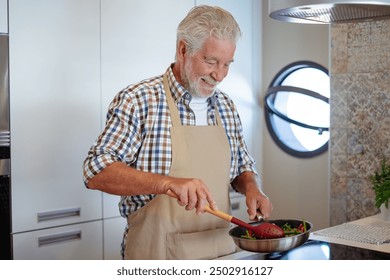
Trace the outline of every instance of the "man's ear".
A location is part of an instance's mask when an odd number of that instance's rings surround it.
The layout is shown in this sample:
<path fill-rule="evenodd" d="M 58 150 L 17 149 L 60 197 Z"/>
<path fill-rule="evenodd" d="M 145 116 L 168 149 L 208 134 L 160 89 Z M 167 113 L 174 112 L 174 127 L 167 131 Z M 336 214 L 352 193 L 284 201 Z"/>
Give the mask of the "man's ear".
<path fill-rule="evenodd" d="M 187 44 L 184 40 L 180 40 L 178 48 L 178 57 L 182 58 L 186 55 L 187 51 Z"/>

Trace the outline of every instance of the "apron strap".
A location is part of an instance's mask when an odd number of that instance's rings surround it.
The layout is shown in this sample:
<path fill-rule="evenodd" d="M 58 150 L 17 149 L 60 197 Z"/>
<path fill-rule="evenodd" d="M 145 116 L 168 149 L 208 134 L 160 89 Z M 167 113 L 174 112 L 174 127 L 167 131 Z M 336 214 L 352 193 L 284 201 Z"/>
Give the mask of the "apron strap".
<path fill-rule="evenodd" d="M 168 106 L 172 121 L 172 126 L 180 126 L 181 124 L 179 113 L 174 103 L 170 89 L 168 83 L 167 74 L 164 74 L 163 79 L 164 91 L 165 89 Z"/>
<path fill-rule="evenodd" d="M 163 74 L 163 84 L 166 95 L 169 111 L 171 115 L 172 123 L 173 126 L 180 126 L 181 124 L 180 115 L 179 117 L 179 112 L 176 107 L 172 97 L 172 94 L 169 87 L 168 83 L 167 74 Z M 222 126 L 222 121 L 217 108 L 216 106 L 215 109 L 216 123 L 217 126 Z"/>
<path fill-rule="evenodd" d="M 222 121 L 218 111 L 217 107 L 215 107 L 216 124 L 218 126 L 222 126 Z"/>

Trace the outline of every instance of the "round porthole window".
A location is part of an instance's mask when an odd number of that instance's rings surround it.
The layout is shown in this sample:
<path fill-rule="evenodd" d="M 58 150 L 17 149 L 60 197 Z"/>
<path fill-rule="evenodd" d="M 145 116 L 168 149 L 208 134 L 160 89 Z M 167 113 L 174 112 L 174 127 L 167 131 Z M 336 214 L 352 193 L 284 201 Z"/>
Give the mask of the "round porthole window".
<path fill-rule="evenodd" d="M 265 117 L 268 130 L 276 144 L 283 150 L 289 154 L 296 157 L 313 157 L 327 151 L 328 147 L 329 133 L 329 120 L 330 108 L 329 104 L 330 90 L 330 81 L 327 69 L 316 63 L 308 61 L 300 61 L 291 64 L 282 69 L 275 77 L 268 88 L 264 101 L 265 107 Z"/>

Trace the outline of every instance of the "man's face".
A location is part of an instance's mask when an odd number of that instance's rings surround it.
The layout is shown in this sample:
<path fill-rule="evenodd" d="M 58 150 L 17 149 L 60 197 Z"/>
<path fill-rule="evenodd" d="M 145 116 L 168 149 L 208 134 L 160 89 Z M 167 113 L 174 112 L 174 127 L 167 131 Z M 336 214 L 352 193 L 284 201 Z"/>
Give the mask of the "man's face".
<path fill-rule="evenodd" d="M 229 67 L 233 60 L 235 49 L 235 44 L 228 40 L 220 40 L 215 38 L 211 38 L 206 40 L 202 48 L 190 56 L 187 52 L 183 57 L 183 63 L 181 69 L 181 84 L 192 94 L 199 97 L 210 97 L 213 93 L 216 87 L 228 74 Z"/>

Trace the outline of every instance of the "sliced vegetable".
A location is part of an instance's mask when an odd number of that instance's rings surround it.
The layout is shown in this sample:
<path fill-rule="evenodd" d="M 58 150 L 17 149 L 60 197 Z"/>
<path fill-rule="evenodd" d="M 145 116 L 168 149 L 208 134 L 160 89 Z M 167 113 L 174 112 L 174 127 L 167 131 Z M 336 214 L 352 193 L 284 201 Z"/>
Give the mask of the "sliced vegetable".
<path fill-rule="evenodd" d="M 257 239 L 254 235 L 252 231 L 247 229 L 245 233 L 246 234 L 241 236 L 242 238 L 251 239 Z"/>
<path fill-rule="evenodd" d="M 294 228 L 290 225 L 287 223 L 282 226 L 283 231 L 284 231 L 286 236 L 291 236 L 306 232 L 307 228 L 306 226 L 306 222 L 304 221 L 302 221 L 302 222 L 298 227 Z"/>

